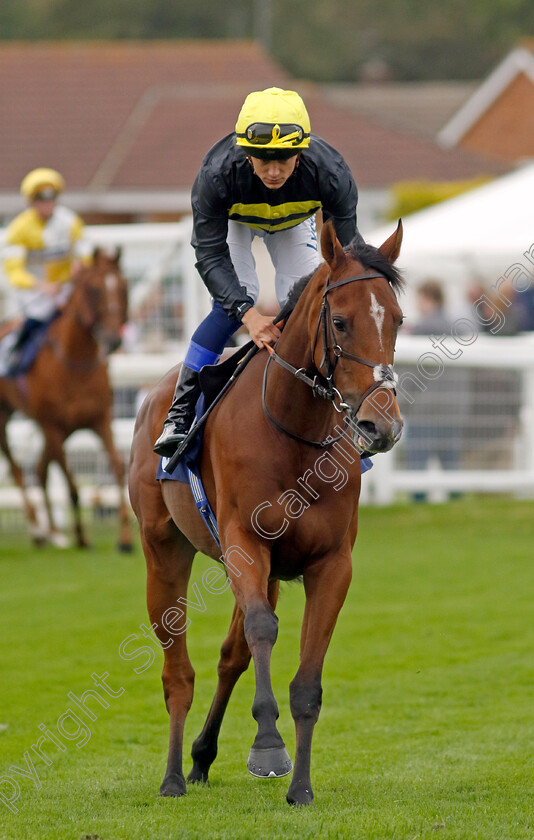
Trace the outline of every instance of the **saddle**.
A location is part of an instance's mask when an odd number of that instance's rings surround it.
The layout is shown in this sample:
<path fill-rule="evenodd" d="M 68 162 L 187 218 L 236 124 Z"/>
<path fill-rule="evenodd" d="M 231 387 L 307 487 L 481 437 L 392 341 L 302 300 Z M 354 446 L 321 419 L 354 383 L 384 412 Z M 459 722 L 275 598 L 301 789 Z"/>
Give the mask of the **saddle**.
<path fill-rule="evenodd" d="M 208 417 L 215 406 L 222 399 L 237 377 L 259 349 L 252 340 L 238 349 L 226 360 L 216 365 L 207 365 L 202 368 L 199 375 L 199 380 L 202 393 L 196 407 L 196 419 L 190 431 L 173 456 L 169 459 L 163 459 L 167 462 L 163 468 L 169 478 L 183 458 L 185 463 L 190 462 L 197 457 L 200 451 L 202 437 L 201 432 Z"/>

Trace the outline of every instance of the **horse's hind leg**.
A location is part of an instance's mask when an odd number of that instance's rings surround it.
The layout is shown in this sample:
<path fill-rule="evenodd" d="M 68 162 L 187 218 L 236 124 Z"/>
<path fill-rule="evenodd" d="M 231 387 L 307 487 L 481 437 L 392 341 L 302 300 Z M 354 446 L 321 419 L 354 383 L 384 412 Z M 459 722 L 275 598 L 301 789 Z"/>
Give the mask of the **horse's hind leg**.
<path fill-rule="evenodd" d="M 182 768 L 183 733 L 186 717 L 192 702 L 194 681 L 194 672 L 188 655 L 186 643 L 186 630 L 188 623 L 186 608 L 187 589 L 195 549 L 177 529 L 172 520 L 168 518 L 157 525 L 149 526 L 145 523 L 141 526 L 140 533 L 147 564 L 147 604 L 152 627 L 164 650 L 164 666 L 162 674 L 165 701 L 170 717 L 170 731 L 168 761 L 165 775 L 159 791 L 164 796 L 180 796 L 186 794 L 186 784 Z"/>
<path fill-rule="evenodd" d="M 40 526 L 35 508 L 28 496 L 27 489 L 25 484 L 22 470 L 19 464 L 15 461 L 11 452 L 7 436 L 7 423 L 12 413 L 0 408 L 0 449 L 7 459 L 13 479 L 20 491 L 22 496 L 24 509 L 26 517 L 29 523 L 31 536 L 36 544 L 41 544 L 46 542 L 42 530 Z"/>
<path fill-rule="evenodd" d="M 195 741 L 192 749 L 193 767 L 187 780 L 191 782 L 207 782 L 209 770 L 217 754 L 218 738 L 226 708 L 233 690 L 240 676 L 248 667 L 251 655 L 244 633 L 244 615 L 236 602 L 228 634 L 221 648 L 221 653 L 218 665 L 218 682 L 215 696 L 202 731 Z M 278 596 L 279 582 L 275 580 L 269 584 L 268 597 L 272 607 L 275 608 Z"/>

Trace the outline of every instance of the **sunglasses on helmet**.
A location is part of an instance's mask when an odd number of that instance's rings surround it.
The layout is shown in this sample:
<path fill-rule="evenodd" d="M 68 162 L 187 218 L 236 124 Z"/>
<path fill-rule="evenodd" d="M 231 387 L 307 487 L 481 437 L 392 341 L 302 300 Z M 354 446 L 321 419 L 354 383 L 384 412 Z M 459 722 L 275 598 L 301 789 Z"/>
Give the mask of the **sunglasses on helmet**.
<path fill-rule="evenodd" d="M 33 196 L 33 200 L 44 201 L 56 200 L 58 194 L 56 190 L 52 188 L 44 188 L 36 192 Z"/>
<path fill-rule="evenodd" d="M 295 146 L 300 144 L 304 138 L 309 137 L 309 133 L 305 133 L 302 127 L 296 124 L 283 124 L 255 123 L 248 126 L 244 132 L 236 136 L 244 138 L 250 145 L 266 145 L 277 142 Z"/>

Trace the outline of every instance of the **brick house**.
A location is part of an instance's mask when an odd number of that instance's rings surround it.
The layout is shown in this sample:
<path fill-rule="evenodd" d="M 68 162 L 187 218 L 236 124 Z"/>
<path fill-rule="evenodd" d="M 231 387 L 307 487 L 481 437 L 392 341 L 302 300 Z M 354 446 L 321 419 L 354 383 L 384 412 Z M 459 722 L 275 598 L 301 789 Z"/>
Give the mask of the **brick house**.
<path fill-rule="evenodd" d="M 510 164 L 534 157 L 534 38 L 523 41 L 513 50 L 506 57 L 469 98 L 438 134 L 438 140 L 445 149 L 461 149 L 492 158 L 497 161 Z"/>

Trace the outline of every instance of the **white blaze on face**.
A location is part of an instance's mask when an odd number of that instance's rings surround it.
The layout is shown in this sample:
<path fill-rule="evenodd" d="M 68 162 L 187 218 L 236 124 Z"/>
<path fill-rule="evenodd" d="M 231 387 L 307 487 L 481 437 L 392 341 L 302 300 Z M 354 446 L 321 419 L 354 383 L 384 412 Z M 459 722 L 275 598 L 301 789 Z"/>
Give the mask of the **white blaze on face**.
<path fill-rule="evenodd" d="M 371 304 L 370 313 L 376 325 L 379 337 L 380 347 L 383 350 L 382 339 L 382 331 L 385 313 L 385 308 L 379 304 L 374 294 L 371 291 Z"/>
<path fill-rule="evenodd" d="M 105 275 L 105 282 L 107 293 L 107 311 L 116 315 L 120 312 L 120 307 L 118 293 L 118 278 L 114 273 L 110 272 Z"/>
<path fill-rule="evenodd" d="M 116 292 L 118 283 L 117 277 L 111 272 L 106 274 L 105 281 L 108 292 Z"/>

